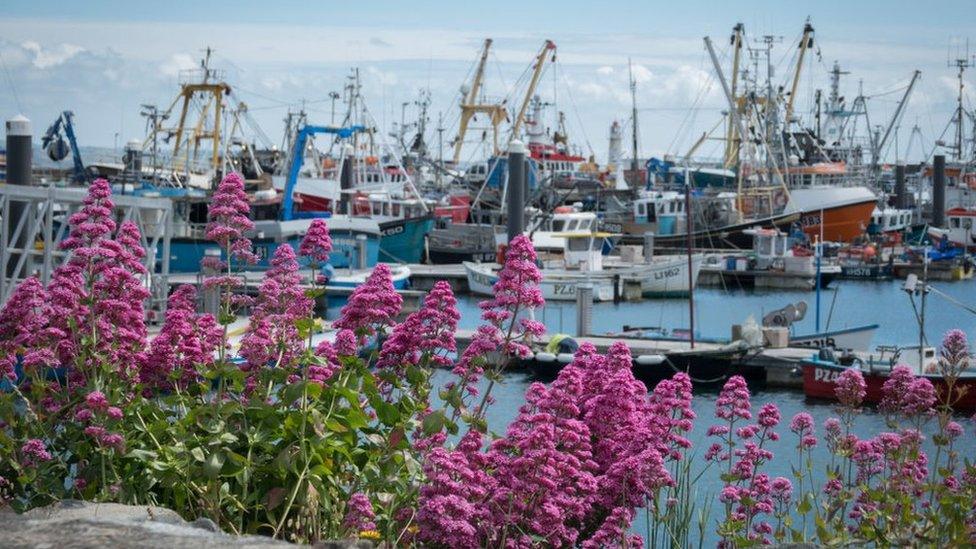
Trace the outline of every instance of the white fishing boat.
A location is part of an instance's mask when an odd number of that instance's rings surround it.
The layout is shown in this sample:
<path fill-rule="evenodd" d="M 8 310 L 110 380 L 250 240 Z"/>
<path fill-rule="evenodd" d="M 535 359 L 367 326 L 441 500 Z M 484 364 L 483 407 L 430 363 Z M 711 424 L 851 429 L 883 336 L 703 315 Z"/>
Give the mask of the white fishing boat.
<path fill-rule="evenodd" d="M 583 233 L 563 233 L 563 258 L 543 262 L 541 287 L 545 300 L 575 300 L 578 286 L 585 283 L 592 284 L 594 301 L 610 301 L 620 296 L 625 284 L 639 284 L 643 295 L 654 296 L 670 296 L 685 295 L 689 293 L 688 258 L 684 256 L 665 256 L 652 258 L 646 262 L 628 263 L 602 256 L 602 244 L 605 239 L 616 236 L 610 233 L 587 232 Z M 469 288 L 472 293 L 483 295 L 492 295 L 492 287 L 497 280 L 497 273 L 501 266 L 496 263 L 482 263 L 464 262 Z M 692 289 L 705 256 L 693 255 L 690 263 L 692 270 Z"/>

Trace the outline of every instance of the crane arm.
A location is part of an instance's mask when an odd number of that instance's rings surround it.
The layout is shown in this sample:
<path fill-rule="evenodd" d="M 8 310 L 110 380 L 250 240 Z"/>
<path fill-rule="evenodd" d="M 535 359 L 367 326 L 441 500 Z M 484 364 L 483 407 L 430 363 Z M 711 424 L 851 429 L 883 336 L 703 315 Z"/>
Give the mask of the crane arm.
<path fill-rule="evenodd" d="M 799 46 L 800 51 L 798 58 L 792 83 L 790 95 L 787 102 L 786 113 L 784 124 L 789 124 L 793 111 L 795 99 L 800 79 L 805 53 L 812 43 L 812 35 L 814 31 L 813 26 L 806 22 Z"/>
<path fill-rule="evenodd" d="M 510 141 L 518 138 L 519 132 L 525 116 L 526 111 L 540 79 L 545 65 L 545 58 L 548 52 L 556 49 L 555 43 L 550 40 L 546 40 L 540 52 L 536 57 L 532 76 L 525 95 L 517 115 L 513 123 L 511 132 Z"/>

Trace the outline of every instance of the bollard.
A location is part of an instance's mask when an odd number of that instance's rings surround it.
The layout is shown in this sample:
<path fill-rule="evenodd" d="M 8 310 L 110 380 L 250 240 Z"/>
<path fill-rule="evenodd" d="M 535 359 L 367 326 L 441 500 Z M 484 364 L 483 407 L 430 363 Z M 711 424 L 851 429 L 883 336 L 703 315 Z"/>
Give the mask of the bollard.
<path fill-rule="evenodd" d="M 645 263 L 651 263 L 654 253 L 655 233 L 649 231 L 644 233 L 643 238 L 643 255 Z"/>
<path fill-rule="evenodd" d="M 210 288 L 201 284 L 204 289 L 202 296 L 203 301 L 202 305 L 203 309 L 202 312 L 214 315 L 215 317 L 219 315 L 220 299 L 220 291 L 218 286 Z M 221 274 L 218 270 L 213 268 L 212 264 L 218 262 L 213 259 L 220 260 L 222 251 L 218 248 L 209 248 L 204 251 L 205 258 L 210 259 L 209 261 L 205 260 L 202 262 L 201 275 L 202 279 Z"/>
<path fill-rule="evenodd" d="M 520 140 L 513 140 L 510 144 L 508 152 L 507 167 L 508 174 L 506 207 L 507 211 L 507 235 L 509 243 L 524 231 L 524 215 L 526 188 L 526 148 Z"/>
<path fill-rule="evenodd" d="M 30 120 L 22 115 L 18 115 L 6 121 L 6 183 L 13 185 L 22 185 L 26 186 L 31 184 L 32 160 L 32 132 Z M 8 238 L 12 238 L 19 222 L 25 212 L 26 205 L 22 202 L 10 201 L 9 206 L 9 219 L 3 220 L 7 225 Z M 23 250 L 28 246 L 26 225 L 16 242 L 7 242 L 3 244 L 17 250 Z M 10 253 L 8 259 L 6 276 L 12 277 L 20 258 L 20 252 Z"/>
<path fill-rule="evenodd" d="M 592 329 L 593 286 L 591 283 L 586 282 L 582 283 L 578 283 L 576 287 L 576 303 L 577 307 L 576 314 L 576 336 L 581 337 L 588 336 Z"/>
<path fill-rule="evenodd" d="M 935 155 L 933 161 L 933 180 L 932 203 L 932 225 L 939 228 L 945 228 L 945 193 L 946 189 L 945 172 L 945 155 Z"/>
<path fill-rule="evenodd" d="M 350 195 L 355 185 L 353 172 L 355 159 L 355 152 L 352 146 L 347 143 L 342 148 L 342 155 L 340 173 L 340 213 L 344 213 L 350 215 L 353 213 L 350 207 Z"/>
<path fill-rule="evenodd" d="M 364 271 L 367 267 L 367 236 L 362 234 L 357 234 L 355 238 L 356 242 L 357 268 Z"/>
<path fill-rule="evenodd" d="M 906 186 L 905 164 L 900 163 L 895 166 L 895 207 L 901 209 L 908 208 L 908 200 Z"/>

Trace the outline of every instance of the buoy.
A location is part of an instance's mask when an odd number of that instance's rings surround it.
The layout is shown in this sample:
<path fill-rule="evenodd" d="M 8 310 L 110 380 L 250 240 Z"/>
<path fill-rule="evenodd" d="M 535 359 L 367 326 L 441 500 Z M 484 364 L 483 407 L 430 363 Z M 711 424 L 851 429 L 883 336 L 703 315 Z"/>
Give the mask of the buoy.
<path fill-rule="evenodd" d="M 535 354 L 535 360 L 540 362 L 544 362 L 548 363 L 555 362 L 557 358 L 555 354 L 546 352 L 539 352 Z"/>
<path fill-rule="evenodd" d="M 556 357 L 559 363 L 568 364 L 572 362 L 575 356 L 571 353 L 559 353 Z"/>
<path fill-rule="evenodd" d="M 640 355 L 635 358 L 634 361 L 636 364 L 644 366 L 657 365 L 662 364 L 667 358 L 663 355 L 657 355 Z"/>

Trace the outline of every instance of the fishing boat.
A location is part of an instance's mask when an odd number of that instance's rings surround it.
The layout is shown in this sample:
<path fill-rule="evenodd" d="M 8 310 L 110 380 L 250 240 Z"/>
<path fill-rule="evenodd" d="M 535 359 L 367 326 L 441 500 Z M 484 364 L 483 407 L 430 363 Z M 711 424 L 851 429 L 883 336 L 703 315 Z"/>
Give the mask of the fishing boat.
<path fill-rule="evenodd" d="M 876 353 L 863 357 L 848 355 L 838 357 L 826 350 L 818 351 L 802 362 L 803 390 L 808 397 L 831 400 L 836 400 L 836 382 L 846 369 L 855 368 L 861 372 L 866 384 L 865 403 L 876 404 L 882 401 L 883 395 L 883 385 L 889 378 L 894 367 L 898 365 L 908 366 L 913 375 L 926 378 L 932 383 L 941 399 L 948 392 L 948 379 L 939 371 L 937 351 L 931 347 L 921 347 L 905 347 L 884 346 L 878 348 Z M 964 370 L 954 381 L 955 394 L 960 398 L 954 405 L 955 409 L 968 411 L 976 409 L 976 371 Z"/>
<path fill-rule="evenodd" d="M 866 232 L 877 204 L 877 196 L 869 189 L 862 186 L 843 186 L 839 184 L 811 184 L 791 188 L 788 209 L 799 214 L 801 228 L 810 238 L 819 237 L 825 241 L 838 242 L 849 242 L 861 236 Z"/>
<path fill-rule="evenodd" d="M 722 249 L 736 249 L 747 248 L 751 245 L 752 237 L 744 231 L 757 228 L 776 228 L 787 231 L 798 218 L 796 214 L 784 211 L 768 216 L 752 217 L 744 215 L 738 208 L 738 195 L 734 192 L 723 192 L 707 194 L 696 192 L 691 195 L 692 209 L 695 213 L 692 222 L 692 246 L 699 248 Z M 623 233 L 621 244 L 636 244 L 642 242 L 645 234 L 653 232 L 655 246 L 662 248 L 684 248 L 687 242 L 688 217 L 685 211 L 684 192 L 662 190 L 658 191 L 643 191 L 632 203 L 630 217 L 608 216 L 601 225 L 604 229 Z"/>
<path fill-rule="evenodd" d="M 751 253 L 722 256 L 716 255 L 709 256 L 702 270 L 702 284 L 739 288 L 767 288 L 813 290 L 829 286 L 830 282 L 842 272 L 839 265 L 818 260 L 811 251 L 789 246 L 789 237 L 781 232 L 770 229 L 748 229 L 743 233 L 752 237 L 753 241 Z"/>
<path fill-rule="evenodd" d="M 796 334 L 791 331 L 789 338 L 789 346 L 794 347 L 828 348 L 842 350 L 865 351 L 869 350 L 875 334 L 879 327 L 878 323 L 860 326 L 810 333 Z M 654 326 L 642 327 L 624 326 L 622 331 L 608 334 L 612 337 L 621 337 L 661 341 L 689 341 L 691 332 L 686 328 L 667 328 Z M 703 336 L 697 333 L 694 338 L 700 343 L 728 344 L 733 341 L 728 338 Z"/>
<path fill-rule="evenodd" d="M 938 244 L 945 241 L 953 246 L 969 250 L 976 250 L 976 234 L 974 230 L 976 223 L 976 208 L 954 207 L 946 211 L 946 228 L 928 227 L 928 236 Z"/>
<path fill-rule="evenodd" d="M 686 372 L 696 387 L 718 387 L 734 375 L 740 375 L 752 382 L 765 382 L 765 368 L 749 365 L 743 359 L 751 349 L 741 341 L 707 349 L 682 349 L 640 354 L 633 357 L 632 370 L 634 377 L 643 382 L 650 391 L 659 381 L 672 378 L 676 372 Z M 564 350 L 547 348 L 536 352 L 528 359 L 522 361 L 522 365 L 528 368 L 537 376 L 544 379 L 551 379 L 557 376 L 562 369 L 574 359 L 573 353 Z"/>
<path fill-rule="evenodd" d="M 628 283 L 639 284 L 641 293 L 648 296 L 675 296 L 686 295 L 694 288 L 689 288 L 688 275 L 689 262 L 692 269 L 692 283 L 696 282 L 703 256 L 699 254 L 692 257 L 691 261 L 681 256 L 663 256 L 652 258 L 644 263 L 625 263 L 605 258 L 602 253 L 603 240 L 616 235 L 609 233 L 563 233 L 564 246 L 563 257 L 545 262 L 541 270 L 543 279 L 540 285 L 545 300 L 575 300 L 578 286 L 582 284 L 592 284 L 594 301 L 609 301 L 619 298 L 623 285 Z M 496 263 L 483 263 L 463 262 L 471 293 L 482 295 L 493 295 L 492 287 L 497 280 L 497 271 L 502 267 Z"/>

